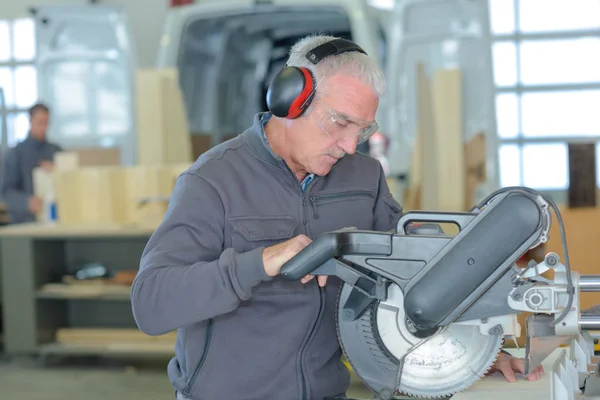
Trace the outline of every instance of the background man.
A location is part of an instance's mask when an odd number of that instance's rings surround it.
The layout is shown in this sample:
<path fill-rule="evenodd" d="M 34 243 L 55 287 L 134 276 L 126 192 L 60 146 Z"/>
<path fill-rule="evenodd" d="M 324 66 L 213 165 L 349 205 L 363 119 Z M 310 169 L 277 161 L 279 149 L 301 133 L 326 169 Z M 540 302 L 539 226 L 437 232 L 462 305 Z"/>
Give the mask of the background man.
<path fill-rule="evenodd" d="M 29 109 L 30 120 L 30 131 L 27 138 L 8 151 L 6 155 L 2 185 L 2 198 L 8 207 L 11 223 L 20 223 L 34 221 L 38 212 L 42 209 L 43 200 L 33 195 L 33 168 L 41 167 L 49 171 L 53 170 L 53 157 L 56 152 L 61 151 L 60 147 L 47 141 L 46 136 L 50 113 L 48 107 L 43 104 L 36 104 Z"/>
<path fill-rule="evenodd" d="M 366 141 L 379 128 L 374 119 L 384 85 L 383 73 L 372 59 L 347 43 L 328 36 L 316 36 L 301 40 L 292 47 L 287 67 L 275 79 L 268 94 L 270 112 L 257 114 L 253 126 L 237 137 L 204 153 L 192 167 L 179 177 L 164 219 L 147 244 L 132 290 L 132 306 L 138 326 L 148 334 L 157 335 L 178 329 L 178 339 L 174 357 L 168 367 L 168 373 L 179 399 L 223 399 L 266 400 L 322 399 L 344 394 L 349 386 L 349 373 L 343 364 L 335 326 L 336 298 L 341 281 L 335 277 L 304 277 L 301 282 L 285 281 L 279 276 L 280 268 L 320 234 L 351 226 L 360 229 L 383 231 L 395 229 L 403 210 L 390 194 L 381 164 L 376 160 L 356 151 L 357 145 Z M 503 354 L 497 364 L 512 372 L 511 357 Z"/>

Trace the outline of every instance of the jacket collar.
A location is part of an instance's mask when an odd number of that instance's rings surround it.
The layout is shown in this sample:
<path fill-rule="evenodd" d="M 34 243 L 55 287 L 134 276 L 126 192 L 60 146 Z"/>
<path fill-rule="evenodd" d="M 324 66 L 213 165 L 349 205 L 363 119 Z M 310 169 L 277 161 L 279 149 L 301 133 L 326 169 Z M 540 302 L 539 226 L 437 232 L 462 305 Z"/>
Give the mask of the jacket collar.
<path fill-rule="evenodd" d="M 266 138 L 266 135 L 264 129 L 264 119 L 270 117 L 270 113 L 261 112 L 254 115 L 253 126 L 242 133 L 242 137 L 252 153 L 261 160 L 279 168 L 285 168 L 285 164 L 284 160 L 273 152 Z"/>
<path fill-rule="evenodd" d="M 35 138 L 29 133 L 27 137 L 22 143 L 27 146 L 30 146 L 39 148 L 44 146 L 47 142 L 46 140 L 40 140 Z"/>

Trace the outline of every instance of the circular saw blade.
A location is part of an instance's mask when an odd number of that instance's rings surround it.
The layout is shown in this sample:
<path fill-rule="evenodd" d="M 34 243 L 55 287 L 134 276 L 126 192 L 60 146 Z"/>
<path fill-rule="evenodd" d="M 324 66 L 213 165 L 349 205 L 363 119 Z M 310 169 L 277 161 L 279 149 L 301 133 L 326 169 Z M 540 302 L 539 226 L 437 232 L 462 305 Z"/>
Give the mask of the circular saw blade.
<path fill-rule="evenodd" d="M 412 396 L 427 398 L 441 398 L 450 396 L 469 387 L 484 376 L 494 363 L 503 344 L 503 335 L 483 335 L 477 325 L 451 324 L 429 338 L 421 339 L 414 336 L 406 329 L 402 291 L 395 285 L 391 285 L 388 290 L 388 299 L 375 305 L 372 312 L 366 314 L 365 318 L 370 318 L 372 330 L 364 329 L 364 319 L 356 322 L 362 325 L 365 343 L 373 343 L 373 338 L 387 358 L 401 370 L 400 378 L 396 384 L 396 391 Z M 369 368 L 369 363 L 356 357 L 351 362 L 357 374 L 361 377 L 361 367 Z M 373 357 L 382 357 L 379 353 Z M 353 349 L 347 349 L 351 354 Z"/>
<path fill-rule="evenodd" d="M 401 382 L 398 388 L 400 392 L 419 397 L 443 397 L 452 395 L 471 386 L 485 375 L 494 363 L 502 346 L 504 340 L 499 336 L 480 335 L 478 326 L 465 326 L 456 329 L 451 328 L 443 331 L 407 355 L 404 361 Z"/>

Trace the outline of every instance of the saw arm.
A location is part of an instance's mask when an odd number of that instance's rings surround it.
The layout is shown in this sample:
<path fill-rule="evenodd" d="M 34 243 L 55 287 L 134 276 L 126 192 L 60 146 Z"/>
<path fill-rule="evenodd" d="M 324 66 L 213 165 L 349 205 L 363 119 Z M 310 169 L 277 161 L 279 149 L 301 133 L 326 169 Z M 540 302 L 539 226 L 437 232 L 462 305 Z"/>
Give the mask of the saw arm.
<path fill-rule="evenodd" d="M 560 215 L 552 202 L 528 188 L 507 188 L 497 192 L 467 213 L 408 212 L 402 217 L 394 232 L 362 231 L 350 228 L 323 234 L 282 267 L 281 274 L 285 279 L 298 280 L 308 274 L 338 276 L 344 283 L 340 291 L 337 319 L 339 339 L 348 359 L 364 382 L 382 398 L 390 398 L 395 391 L 425 397 L 448 396 L 469 386 L 484 375 L 494 362 L 506 336 L 521 336 L 516 314 L 524 311 L 537 313 L 527 323 L 527 370 L 532 369 L 565 340 L 585 328 L 579 315 L 578 286 L 582 278 L 569 270 L 567 249 L 564 266 L 556 254 L 549 254 L 543 262 L 520 270 L 515 263 L 527 251 L 546 241 L 551 222 L 550 205 L 554 209 L 564 234 Z M 460 230 L 456 236 L 445 235 L 439 223 L 454 223 Z M 541 274 L 551 269 L 556 273 L 553 281 L 543 279 Z"/>

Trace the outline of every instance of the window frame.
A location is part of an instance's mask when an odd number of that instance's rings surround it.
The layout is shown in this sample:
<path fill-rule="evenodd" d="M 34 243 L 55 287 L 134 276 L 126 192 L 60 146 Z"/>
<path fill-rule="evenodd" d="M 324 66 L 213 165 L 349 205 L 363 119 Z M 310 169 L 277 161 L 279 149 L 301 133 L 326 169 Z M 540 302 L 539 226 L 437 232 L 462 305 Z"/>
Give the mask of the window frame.
<path fill-rule="evenodd" d="M 600 38 L 600 29 L 587 29 L 560 31 L 531 32 L 520 32 L 520 0 L 512 0 L 512 5 L 507 5 L 514 8 L 514 33 L 495 33 L 492 28 L 491 17 L 490 13 L 490 34 L 492 50 L 496 43 L 510 43 L 515 45 L 515 55 L 516 81 L 514 85 L 497 85 L 495 79 L 493 83 L 495 90 L 494 102 L 497 96 L 503 94 L 515 94 L 517 98 L 517 124 L 518 130 L 515 137 L 502 137 L 499 132 L 497 136 L 498 152 L 498 158 L 500 158 L 500 148 L 504 145 L 516 145 L 520 152 L 520 184 L 523 185 L 524 179 L 524 173 L 523 168 L 524 162 L 523 147 L 528 144 L 585 143 L 595 142 L 597 147 L 597 155 L 600 144 L 600 135 L 577 135 L 574 131 L 571 135 L 568 131 L 561 135 L 556 135 L 533 137 L 524 137 L 522 128 L 523 112 L 521 100 L 524 93 L 538 93 L 547 91 L 560 92 L 586 90 L 600 90 L 600 82 L 569 83 L 561 84 L 525 85 L 521 83 L 521 63 L 520 44 L 524 41 L 538 41 L 589 38 Z M 540 189 L 541 192 L 550 196 L 559 204 L 568 204 L 568 187 L 564 189 Z M 499 183 L 501 187 L 502 166 L 499 162 Z M 488 10 L 493 8 L 490 4 L 492 0 L 487 0 Z M 600 188 L 600 176 L 598 176 L 596 186 Z M 600 164 L 599 157 L 596 164 Z"/>
<path fill-rule="evenodd" d="M 0 18 L 0 22 L 6 22 L 9 26 L 9 39 L 11 46 L 10 58 L 7 60 L 0 60 L 0 68 L 9 68 L 12 73 L 13 92 L 15 92 L 15 72 L 19 67 L 28 66 L 33 68 L 36 74 L 36 82 L 39 77 L 36 62 L 37 53 L 34 45 L 34 56 L 29 60 L 19 60 L 15 59 L 14 52 L 15 42 L 13 25 L 15 21 L 24 19 L 34 21 L 33 17 L 22 17 L 18 18 Z M 14 146 L 18 143 L 16 132 L 11 132 L 11 127 L 8 123 L 9 119 L 23 113 L 27 113 L 33 104 L 27 107 L 21 107 L 17 106 L 15 93 L 13 93 L 13 104 L 6 105 L 5 109 L 1 110 L 2 126 L 0 126 L 1 131 L 0 144 L 3 151 Z M 37 102 L 39 95 L 38 85 L 35 85 L 36 90 L 35 97 Z"/>

